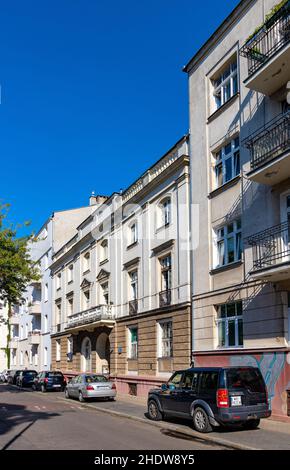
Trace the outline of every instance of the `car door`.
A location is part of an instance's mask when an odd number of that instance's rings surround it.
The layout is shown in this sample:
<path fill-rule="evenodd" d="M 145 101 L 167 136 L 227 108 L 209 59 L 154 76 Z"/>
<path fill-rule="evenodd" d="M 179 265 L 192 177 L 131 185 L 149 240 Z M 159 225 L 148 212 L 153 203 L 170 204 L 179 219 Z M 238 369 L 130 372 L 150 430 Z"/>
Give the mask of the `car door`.
<path fill-rule="evenodd" d="M 183 372 L 176 372 L 169 380 L 167 384 L 168 386 L 167 390 L 166 390 L 161 393 L 161 399 L 163 407 L 164 412 L 172 414 L 178 414 L 177 407 L 177 402 L 179 398 L 179 395 L 182 391 L 180 387 L 182 380 Z"/>
<path fill-rule="evenodd" d="M 190 417 L 190 413 L 191 405 L 196 398 L 197 398 L 198 384 L 200 373 L 195 371 L 186 371 L 183 376 L 179 391 L 178 392 L 176 398 L 176 410 L 181 413 Z"/>
<path fill-rule="evenodd" d="M 216 396 L 218 385 L 219 371 L 212 371 L 208 370 L 210 371 L 205 371 L 201 373 L 200 383 L 198 393 L 198 398 L 205 401 L 213 409 L 216 405 Z"/>
<path fill-rule="evenodd" d="M 67 386 L 69 393 L 70 396 L 75 397 L 75 391 L 76 381 L 77 377 L 75 377 L 71 379 Z"/>

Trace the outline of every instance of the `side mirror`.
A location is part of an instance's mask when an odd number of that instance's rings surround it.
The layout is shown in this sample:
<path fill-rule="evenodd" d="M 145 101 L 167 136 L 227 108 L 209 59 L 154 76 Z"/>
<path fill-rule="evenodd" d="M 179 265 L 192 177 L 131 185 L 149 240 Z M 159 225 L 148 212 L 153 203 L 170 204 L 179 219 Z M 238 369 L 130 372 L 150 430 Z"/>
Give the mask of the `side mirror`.
<path fill-rule="evenodd" d="M 176 387 L 174 384 L 170 384 L 169 386 L 169 390 L 172 391 L 173 391 L 177 388 Z"/>
<path fill-rule="evenodd" d="M 166 391 L 168 389 L 168 385 L 165 383 L 161 385 L 161 389 L 162 391 Z"/>

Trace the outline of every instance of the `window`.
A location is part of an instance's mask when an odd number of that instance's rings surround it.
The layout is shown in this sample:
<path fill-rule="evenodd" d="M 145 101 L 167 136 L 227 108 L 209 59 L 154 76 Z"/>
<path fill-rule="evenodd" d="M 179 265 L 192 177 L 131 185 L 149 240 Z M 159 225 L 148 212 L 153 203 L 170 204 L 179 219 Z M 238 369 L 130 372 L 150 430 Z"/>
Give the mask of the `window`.
<path fill-rule="evenodd" d="M 61 303 L 56 303 L 56 325 L 60 327 L 61 321 Z"/>
<path fill-rule="evenodd" d="M 67 339 L 67 360 L 70 361 L 72 360 L 73 348 L 73 338 L 72 336 L 68 338 Z"/>
<path fill-rule="evenodd" d="M 68 310 L 67 311 L 67 315 L 69 316 L 73 315 L 73 298 L 72 296 L 67 299 L 67 306 Z"/>
<path fill-rule="evenodd" d="M 137 223 L 133 223 L 129 228 L 129 246 L 134 244 L 137 243 L 138 239 L 137 227 Z"/>
<path fill-rule="evenodd" d="M 232 63 L 227 66 L 217 77 L 212 80 L 214 90 L 213 91 L 213 95 L 215 100 L 215 104 L 216 110 L 220 108 L 223 105 L 238 92 L 238 82 L 237 63 L 237 59 L 235 58 Z"/>
<path fill-rule="evenodd" d="M 171 255 L 167 255 L 166 257 L 160 259 L 161 273 L 161 291 L 167 291 L 171 289 L 171 282 L 172 278 L 171 274 L 172 266 L 171 259 Z"/>
<path fill-rule="evenodd" d="M 45 366 L 49 365 L 47 364 L 48 360 L 48 350 L 46 346 L 44 349 L 44 356 L 43 365 Z"/>
<path fill-rule="evenodd" d="M 23 351 L 21 351 L 20 354 L 20 365 L 23 366 Z"/>
<path fill-rule="evenodd" d="M 48 300 L 48 284 L 46 283 L 44 287 L 44 301 L 47 302 Z"/>
<path fill-rule="evenodd" d="M 129 347 L 129 358 L 132 359 L 137 359 L 138 355 L 138 329 L 136 328 L 130 328 L 129 331 L 129 342 L 130 340 Z"/>
<path fill-rule="evenodd" d="M 88 289 L 83 291 L 83 310 L 88 310 L 90 307 L 90 290 Z"/>
<path fill-rule="evenodd" d="M 57 290 L 61 288 L 61 273 L 58 273 L 57 275 L 56 282 L 56 286 Z"/>
<path fill-rule="evenodd" d="M 162 202 L 161 201 L 160 207 L 161 205 L 161 224 L 162 226 L 166 226 L 170 224 L 171 220 L 171 202 L 170 198 L 167 198 L 167 199 Z"/>
<path fill-rule="evenodd" d="M 168 358 L 173 357 L 173 338 L 172 325 L 172 321 L 167 321 L 165 322 L 161 322 L 159 323 L 160 331 L 160 352 L 159 350 L 160 357 L 164 358 Z"/>
<path fill-rule="evenodd" d="M 103 301 L 102 303 L 105 305 L 108 305 L 109 303 L 109 286 L 108 282 L 105 283 L 101 285 L 101 286 Z"/>
<path fill-rule="evenodd" d="M 217 258 L 216 267 L 221 267 L 234 262 L 241 260 L 242 252 L 242 241 L 241 220 L 239 220 L 232 222 L 225 226 L 217 230 Z"/>
<path fill-rule="evenodd" d="M 61 343 L 59 339 L 57 340 L 56 341 L 56 361 L 60 361 L 61 359 Z"/>
<path fill-rule="evenodd" d="M 101 256 L 100 258 L 101 262 L 106 261 L 108 258 L 108 240 L 103 240 L 103 242 L 101 244 Z"/>
<path fill-rule="evenodd" d="M 201 377 L 199 391 L 200 394 L 204 393 L 208 394 L 208 393 L 212 392 L 216 393 L 218 382 L 218 372 L 202 372 Z"/>
<path fill-rule="evenodd" d="M 229 142 L 218 151 L 215 155 L 215 161 L 216 159 L 215 168 L 216 188 L 220 187 L 240 174 L 240 161 L 239 140 L 239 136 Z"/>
<path fill-rule="evenodd" d="M 89 270 L 90 270 L 90 253 L 89 252 L 85 253 L 85 254 L 83 258 L 83 272 L 85 272 Z"/>
<path fill-rule="evenodd" d="M 138 272 L 136 271 L 134 271 L 129 273 L 130 278 L 130 282 L 131 292 L 130 294 L 131 300 L 137 300 L 138 296 Z"/>
<path fill-rule="evenodd" d="M 169 385 L 171 384 L 175 386 L 175 387 L 179 387 L 180 386 L 183 374 L 182 372 L 175 372 L 172 377 L 169 379 L 168 384 Z"/>
<path fill-rule="evenodd" d="M 29 364 L 32 365 L 33 363 L 33 358 L 32 351 L 30 348 L 29 353 Z"/>
<path fill-rule="evenodd" d="M 199 373 L 190 371 L 186 371 L 183 376 L 182 382 L 181 384 L 182 388 L 189 390 L 192 390 L 196 392 L 197 390 L 198 383 Z"/>
<path fill-rule="evenodd" d="M 239 347 L 243 346 L 243 311 L 242 302 L 240 301 L 238 302 L 220 305 L 218 308 L 218 317 L 217 321 L 218 329 L 218 347 L 223 348 L 235 347 Z"/>
<path fill-rule="evenodd" d="M 73 281 L 73 264 L 71 264 L 70 266 L 69 264 L 68 271 L 68 283 L 69 283 Z"/>
<path fill-rule="evenodd" d="M 44 317 L 44 332 L 47 332 L 48 330 L 48 317 L 46 314 Z"/>

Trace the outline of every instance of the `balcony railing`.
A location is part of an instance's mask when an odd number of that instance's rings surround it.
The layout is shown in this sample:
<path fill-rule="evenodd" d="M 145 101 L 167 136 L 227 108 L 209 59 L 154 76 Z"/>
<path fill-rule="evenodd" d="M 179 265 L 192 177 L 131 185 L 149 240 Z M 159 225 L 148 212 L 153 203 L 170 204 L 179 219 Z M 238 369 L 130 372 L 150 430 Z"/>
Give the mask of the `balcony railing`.
<path fill-rule="evenodd" d="M 40 315 L 41 313 L 41 302 L 39 301 L 33 301 L 30 305 L 29 303 L 28 311 L 30 315 Z"/>
<path fill-rule="evenodd" d="M 253 270 L 258 270 L 270 268 L 285 263 L 290 262 L 290 223 L 286 222 L 285 223 L 277 225 L 248 238 L 247 240 L 249 245 L 252 246 L 253 254 Z"/>
<path fill-rule="evenodd" d="M 160 307 L 162 307 L 169 306 L 171 303 L 171 290 L 164 290 L 166 291 L 161 291 L 159 294 L 159 303 Z"/>
<path fill-rule="evenodd" d="M 286 4 L 279 9 L 272 17 L 267 20 L 264 24 L 246 43 L 240 50 L 240 54 L 248 59 L 248 73 L 250 77 L 252 75 L 262 66 L 287 44 L 290 42 L 290 0 Z"/>
<path fill-rule="evenodd" d="M 40 343 L 41 331 L 39 330 L 34 330 L 28 333 L 28 343 L 32 345 L 39 345 Z"/>
<path fill-rule="evenodd" d="M 273 160 L 285 151 L 290 150 L 290 111 L 285 114 L 280 115 L 271 121 L 265 126 L 259 129 L 247 139 L 244 142 L 245 146 L 249 149 L 251 156 L 251 166 L 252 170 L 256 170 L 265 164 Z"/>
<path fill-rule="evenodd" d="M 68 319 L 66 328 L 76 327 L 92 323 L 103 320 L 113 320 L 112 306 L 106 305 L 100 305 L 100 306 L 86 310 L 70 316 Z"/>
<path fill-rule="evenodd" d="M 129 315 L 134 315 L 138 313 L 138 300 L 137 299 L 129 301 Z"/>

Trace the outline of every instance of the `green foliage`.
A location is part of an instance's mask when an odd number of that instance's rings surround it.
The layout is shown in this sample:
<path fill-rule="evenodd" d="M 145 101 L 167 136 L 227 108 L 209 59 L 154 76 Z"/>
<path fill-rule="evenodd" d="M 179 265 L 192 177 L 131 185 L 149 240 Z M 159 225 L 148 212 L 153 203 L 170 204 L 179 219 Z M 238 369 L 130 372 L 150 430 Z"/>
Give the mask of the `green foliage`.
<path fill-rule="evenodd" d="M 18 231 L 22 226 L 10 224 L 7 219 L 10 205 L 6 204 L 0 206 L 0 296 L 8 305 L 8 319 L 7 324 L 8 330 L 6 351 L 8 368 L 10 367 L 10 351 L 9 344 L 11 336 L 10 318 L 12 314 L 12 306 L 21 304 L 23 301 L 23 296 L 28 284 L 35 280 L 39 280 L 40 276 L 38 267 L 30 257 L 30 246 L 35 240 L 33 235 L 22 237 L 18 237 Z"/>
<path fill-rule="evenodd" d="M 263 23 L 256 28 L 255 29 L 253 33 L 247 38 L 246 43 L 250 41 L 253 37 L 254 38 L 257 33 L 266 25 L 277 12 L 278 11 L 285 5 L 290 1 L 288 0 L 282 0 L 272 8 L 268 14 L 266 15 L 264 23 Z"/>

